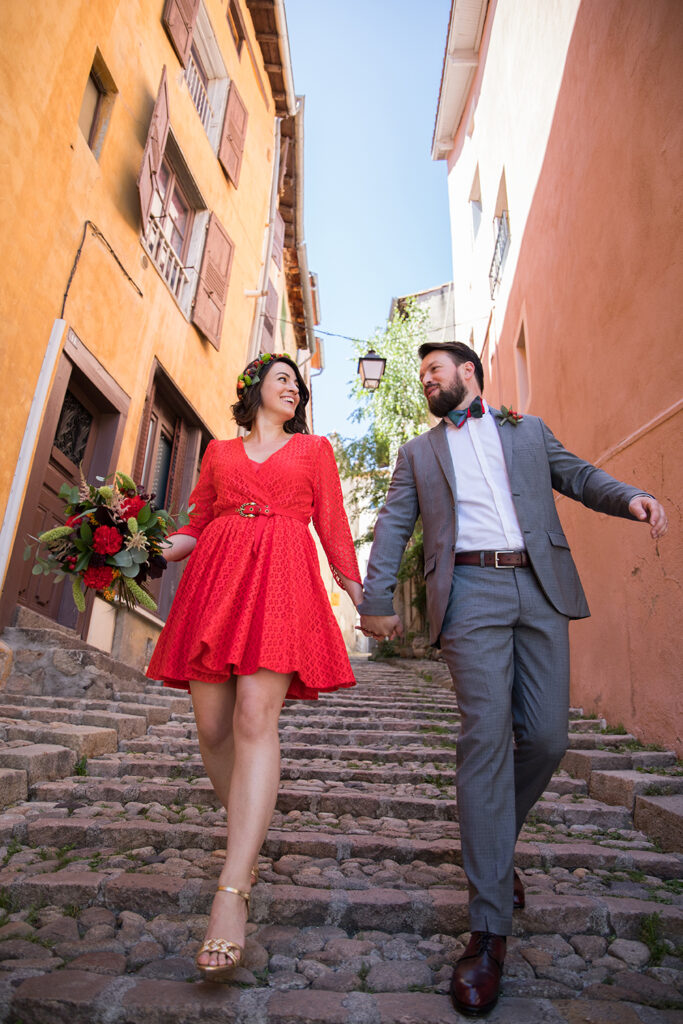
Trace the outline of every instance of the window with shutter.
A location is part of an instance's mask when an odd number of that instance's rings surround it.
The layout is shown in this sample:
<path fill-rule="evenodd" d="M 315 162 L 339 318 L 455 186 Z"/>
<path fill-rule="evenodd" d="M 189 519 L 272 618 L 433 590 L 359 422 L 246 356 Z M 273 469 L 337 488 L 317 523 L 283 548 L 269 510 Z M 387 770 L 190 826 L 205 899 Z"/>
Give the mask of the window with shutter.
<path fill-rule="evenodd" d="M 222 133 L 229 88 L 229 79 L 219 44 L 205 6 L 202 2 L 197 15 L 191 45 L 186 65 L 185 78 L 189 92 L 213 150 L 217 154 Z"/>
<path fill-rule="evenodd" d="M 195 325 L 216 349 L 220 349 L 221 335 L 234 245 L 215 214 L 211 213 L 209 218 L 203 256 L 192 314 L 192 319 Z"/>
<path fill-rule="evenodd" d="M 143 155 L 141 170 L 137 182 L 140 200 L 143 233 L 147 231 L 152 206 L 157 189 L 156 179 L 161 167 L 170 125 L 166 67 L 164 66 Z"/>
<path fill-rule="evenodd" d="M 285 223 L 283 217 L 277 210 L 275 218 L 272 253 L 272 258 L 278 269 L 282 268 L 283 251 L 285 231 Z"/>
<path fill-rule="evenodd" d="M 218 153 L 219 159 L 230 181 L 238 187 L 241 165 L 245 143 L 248 114 L 245 106 L 233 82 L 229 91 L 221 140 Z"/>
<path fill-rule="evenodd" d="M 166 0 L 162 16 L 162 21 L 173 46 L 183 67 L 187 65 L 192 43 L 195 23 L 201 0 Z"/>

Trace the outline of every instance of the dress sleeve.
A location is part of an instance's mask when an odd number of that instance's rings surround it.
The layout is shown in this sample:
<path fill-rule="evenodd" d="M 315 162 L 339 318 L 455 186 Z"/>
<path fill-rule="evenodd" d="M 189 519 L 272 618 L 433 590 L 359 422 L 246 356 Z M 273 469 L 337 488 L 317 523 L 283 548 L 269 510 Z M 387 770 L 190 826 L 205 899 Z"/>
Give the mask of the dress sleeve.
<path fill-rule="evenodd" d="M 188 506 L 194 505 L 194 509 L 190 514 L 190 524 L 179 528 L 175 533 L 198 538 L 204 529 L 214 517 L 214 510 L 217 494 L 214 484 L 213 465 L 213 440 L 207 447 L 201 464 L 199 478 L 189 498 Z"/>
<path fill-rule="evenodd" d="M 338 572 L 357 583 L 361 582 L 353 540 L 344 506 L 341 485 L 333 449 L 327 438 L 321 437 L 318 464 L 314 490 L 313 513 L 313 523 L 329 562 L 332 573 L 339 584 Z"/>

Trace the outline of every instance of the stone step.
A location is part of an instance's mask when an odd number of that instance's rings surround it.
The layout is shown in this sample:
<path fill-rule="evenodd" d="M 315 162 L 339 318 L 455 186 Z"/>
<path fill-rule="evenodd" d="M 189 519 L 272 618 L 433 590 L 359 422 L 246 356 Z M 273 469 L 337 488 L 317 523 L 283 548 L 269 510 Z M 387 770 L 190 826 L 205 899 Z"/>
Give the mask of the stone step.
<path fill-rule="evenodd" d="M 118 737 L 115 729 L 58 722 L 46 723 L 19 722 L 6 718 L 0 718 L 0 741 L 6 745 L 17 739 L 33 744 L 55 744 L 70 748 L 78 758 L 84 757 L 88 758 L 118 750 Z"/>
<path fill-rule="evenodd" d="M 278 925 L 285 920 L 290 928 L 337 926 L 348 933 L 370 930 L 427 936 L 438 934 L 457 936 L 468 930 L 466 887 L 436 886 L 430 889 L 385 889 L 378 885 L 367 889 L 316 888 L 285 883 L 278 886 L 261 882 L 253 890 L 249 920 L 256 925 Z M 148 918 L 163 914 L 208 914 L 215 891 L 215 879 L 185 878 L 159 873 L 62 869 L 43 874 L 0 873 L 6 903 L 19 910 L 36 906 L 69 907 L 102 906 L 118 914 L 126 910 Z M 644 920 L 657 913 L 665 936 L 676 941 L 683 939 L 683 908 L 648 900 L 604 896 L 598 897 L 528 892 L 525 910 L 516 914 L 513 923 L 514 935 L 549 934 L 564 936 L 583 934 L 613 935 L 629 939 L 638 937 Z"/>
<path fill-rule="evenodd" d="M 590 779 L 590 794 L 596 799 L 608 804 L 619 804 L 632 811 L 637 796 L 663 796 L 675 794 L 683 794 L 683 770 L 680 774 L 674 775 L 640 772 L 636 770 L 607 770 L 599 771 L 593 770 Z"/>
<path fill-rule="evenodd" d="M 97 648 L 90 646 L 74 634 L 70 635 L 54 628 L 41 628 L 13 626 L 3 629 L 2 638 L 14 652 L 14 673 L 31 677 L 42 670 L 40 681 L 45 688 L 43 692 L 58 695 L 79 695 L 78 691 L 83 689 L 86 679 L 92 687 L 97 672 L 129 682 L 131 691 L 143 690 L 149 681 L 138 669 L 111 657 Z M 74 686 L 77 692 L 67 694 L 66 689 L 59 690 L 59 683 Z M 79 676 L 83 677 L 79 684 Z"/>
<path fill-rule="evenodd" d="M 56 780 L 72 775 L 74 768 L 74 751 L 68 747 L 45 743 L 37 744 L 23 742 L 10 746 L 0 746 L 0 766 L 26 772 L 28 785 L 33 786 L 39 782 Z"/>
<path fill-rule="evenodd" d="M 25 708 L 61 708 L 84 711 L 103 711 L 115 714 L 136 715 L 145 719 L 148 724 L 165 724 L 171 718 L 171 709 L 167 707 L 128 701 L 112 700 L 104 700 L 45 696 L 26 694 L 21 696 L 21 705 Z M 17 704 L 16 696 L 0 693 L 0 715 L 5 707 Z"/>
<path fill-rule="evenodd" d="M 634 817 L 638 828 L 643 828 L 660 843 L 663 850 L 680 853 L 683 849 L 683 794 L 665 796 L 656 796 L 652 795 L 636 796 Z"/>
<path fill-rule="evenodd" d="M 176 713 L 181 714 L 191 712 L 191 700 L 189 696 L 179 696 L 180 691 L 169 688 L 162 688 L 160 684 L 156 684 L 147 691 L 139 693 L 127 691 L 123 688 L 118 691 L 114 698 L 123 702 L 136 703 L 141 706 L 147 706 L 167 708 L 172 714 Z"/>
<path fill-rule="evenodd" d="M 573 749 L 567 751 L 562 761 L 562 767 L 573 776 L 589 782 L 593 770 L 618 770 L 644 768 L 665 768 L 676 764 L 676 756 L 674 752 L 644 751 L 624 751 L 616 752 L 604 750 L 577 750 Z"/>
<path fill-rule="evenodd" d="M 68 817 L 66 811 L 48 811 L 31 819 L 8 812 L 0 816 L 0 846 L 19 842 L 32 850 L 68 848 L 99 851 L 111 850 L 118 854 L 137 849 L 151 848 L 157 853 L 171 849 L 205 851 L 223 849 L 225 844 L 224 824 L 204 825 L 201 821 L 174 823 L 147 820 L 141 817 L 113 820 L 104 816 Z M 332 859 L 340 863 L 350 860 L 390 860 L 400 864 L 413 864 L 417 861 L 429 865 L 462 864 L 459 838 L 418 838 L 392 836 L 385 833 L 365 834 L 361 831 L 344 833 L 315 831 L 302 828 L 291 830 L 273 827 L 269 831 L 261 851 L 264 856 L 276 861 L 286 857 Z M 683 874 L 683 855 L 677 852 L 666 853 L 630 847 L 626 841 L 607 846 L 580 839 L 559 838 L 565 841 L 553 841 L 552 836 L 546 841 L 519 841 L 514 859 L 521 870 L 534 868 L 547 872 L 556 868 L 572 872 L 622 872 L 666 880 L 678 880 Z"/>
<path fill-rule="evenodd" d="M 575 750 L 598 749 L 609 747 L 620 747 L 629 745 L 637 742 L 635 736 L 628 734 L 620 734 L 586 733 L 570 732 L 569 737 L 569 748 Z"/>
<path fill-rule="evenodd" d="M 146 735 L 148 726 L 144 716 L 93 710 L 82 710 L 73 708 L 27 707 L 17 705 L 5 704 L 0 707 L 0 726 L 8 721 L 22 721 L 28 724 L 39 723 L 47 723 L 81 725 L 90 725 L 115 730 L 120 739 L 132 739 Z"/>
<path fill-rule="evenodd" d="M 27 798 L 28 792 L 28 779 L 26 771 L 5 767 L 0 768 L 0 809 L 3 809 Z"/>

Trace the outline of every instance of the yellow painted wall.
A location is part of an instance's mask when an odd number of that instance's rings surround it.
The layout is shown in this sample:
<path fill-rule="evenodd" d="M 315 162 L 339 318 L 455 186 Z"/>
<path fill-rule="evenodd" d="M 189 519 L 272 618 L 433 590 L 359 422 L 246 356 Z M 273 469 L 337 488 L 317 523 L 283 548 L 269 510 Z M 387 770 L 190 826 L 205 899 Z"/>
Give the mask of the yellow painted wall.
<path fill-rule="evenodd" d="M 0 280 L 1 337 L 0 360 L 0 508 L 4 511 L 34 389 L 53 322 L 60 314 L 62 299 L 86 219 L 98 226 L 143 294 L 139 297 L 101 241 L 88 233 L 68 297 L 64 316 L 79 338 L 132 399 L 118 466 L 130 471 L 138 438 L 140 416 L 155 356 L 216 436 L 235 434 L 228 406 L 234 401 L 234 380 L 245 363 L 255 301 L 243 293 L 258 286 L 272 175 L 274 105 L 246 4 L 241 6 L 269 103 L 263 99 L 246 45 L 238 57 L 220 0 L 204 0 L 230 78 L 234 81 L 250 115 L 238 189 L 228 182 L 210 145 L 188 91 L 183 70 L 162 25 L 163 0 L 50 0 L 43 4 L 9 4 L 3 14 L 3 60 L 0 66 L 0 151 L 3 168 L 0 177 L 0 238 L 4 268 Z M 208 207 L 216 213 L 235 245 L 221 348 L 218 353 L 183 315 L 141 244 L 137 178 L 163 66 L 167 67 L 171 128 Z M 99 160 L 94 157 L 78 125 L 80 104 L 97 47 L 118 90 Z"/>

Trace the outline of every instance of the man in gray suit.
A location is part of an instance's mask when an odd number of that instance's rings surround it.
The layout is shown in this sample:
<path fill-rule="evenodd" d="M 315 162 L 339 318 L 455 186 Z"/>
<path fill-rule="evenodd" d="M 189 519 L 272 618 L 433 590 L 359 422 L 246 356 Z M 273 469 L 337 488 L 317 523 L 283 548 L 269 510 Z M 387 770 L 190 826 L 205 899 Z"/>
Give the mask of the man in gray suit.
<path fill-rule="evenodd" d="M 463 862 L 470 886 L 470 942 L 454 971 L 450 994 L 457 1009 L 473 1015 L 487 1013 L 497 1002 L 507 936 L 512 930 L 512 908 L 524 906 L 524 889 L 513 863 L 515 842 L 528 812 L 541 795 L 567 746 L 569 691 L 568 621 L 590 615 L 587 603 L 555 506 L 553 489 L 597 511 L 650 523 L 652 538 L 661 538 L 668 526 L 663 508 L 651 495 L 620 482 L 566 450 L 537 416 L 498 413 L 483 401 L 483 370 L 477 354 L 464 343 L 423 344 L 420 378 L 430 410 L 441 422 L 401 447 L 385 505 L 378 515 L 360 612 L 363 632 L 378 638 L 402 636 L 402 624 L 392 605 L 399 564 L 419 513 L 423 522 L 427 606 L 431 643 L 440 646 L 452 676 L 462 719 L 457 751 L 457 791 Z"/>

